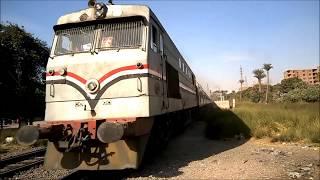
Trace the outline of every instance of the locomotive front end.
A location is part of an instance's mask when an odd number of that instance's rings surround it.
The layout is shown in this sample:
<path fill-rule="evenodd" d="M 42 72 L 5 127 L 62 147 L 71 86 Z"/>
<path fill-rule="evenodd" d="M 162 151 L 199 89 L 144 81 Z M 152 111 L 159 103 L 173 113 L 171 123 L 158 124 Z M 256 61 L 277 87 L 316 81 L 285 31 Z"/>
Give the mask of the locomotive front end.
<path fill-rule="evenodd" d="M 147 24 L 150 10 L 144 6 L 116 5 L 107 5 L 90 1 L 89 8 L 60 17 L 54 28 L 55 32 L 51 54 L 47 64 L 46 81 L 46 102 L 45 123 L 38 126 L 28 126 L 21 128 L 17 134 L 17 141 L 22 144 L 31 144 L 42 138 L 49 139 L 45 162 L 45 168 L 82 169 L 114 169 L 137 168 L 141 161 L 147 140 L 154 121 L 149 117 L 148 68 L 146 44 L 147 40 Z"/>

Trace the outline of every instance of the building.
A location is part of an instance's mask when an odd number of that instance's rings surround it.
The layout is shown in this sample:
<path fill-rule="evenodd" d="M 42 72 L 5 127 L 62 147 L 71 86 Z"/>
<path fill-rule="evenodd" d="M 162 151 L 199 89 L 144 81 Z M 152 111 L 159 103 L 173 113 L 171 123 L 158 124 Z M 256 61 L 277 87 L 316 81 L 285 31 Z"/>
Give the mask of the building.
<path fill-rule="evenodd" d="M 311 69 L 293 70 L 286 70 L 284 73 L 284 79 L 293 78 L 293 77 L 297 77 L 307 83 L 312 85 L 319 84 L 319 76 L 320 70 L 319 72 L 320 66 L 317 67 L 319 68 Z"/>

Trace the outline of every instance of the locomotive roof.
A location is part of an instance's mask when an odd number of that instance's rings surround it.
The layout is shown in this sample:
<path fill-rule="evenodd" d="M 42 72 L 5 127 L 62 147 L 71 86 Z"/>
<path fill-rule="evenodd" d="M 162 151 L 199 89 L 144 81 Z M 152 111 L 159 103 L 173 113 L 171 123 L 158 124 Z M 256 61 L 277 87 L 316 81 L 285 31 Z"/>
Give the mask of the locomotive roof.
<path fill-rule="evenodd" d="M 108 8 L 106 17 L 103 19 L 108 19 L 124 17 L 137 16 L 142 16 L 146 17 L 147 20 L 149 20 L 148 18 L 150 14 L 150 9 L 148 6 L 142 5 L 107 5 L 107 9 Z M 91 21 L 96 20 L 94 14 L 94 9 L 95 8 L 92 7 L 70 13 L 64 15 L 58 18 L 56 26 L 57 25 L 82 22 L 87 21 Z M 84 19 L 81 19 L 81 15 L 82 17 L 83 15 L 88 16 Z"/>

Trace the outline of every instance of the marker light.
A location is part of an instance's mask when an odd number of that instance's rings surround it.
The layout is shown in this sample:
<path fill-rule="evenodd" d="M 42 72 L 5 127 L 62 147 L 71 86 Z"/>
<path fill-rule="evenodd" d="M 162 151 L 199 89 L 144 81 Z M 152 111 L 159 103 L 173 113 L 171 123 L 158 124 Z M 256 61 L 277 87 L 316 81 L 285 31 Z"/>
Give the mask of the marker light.
<path fill-rule="evenodd" d="M 138 62 L 136 65 L 137 69 L 143 69 L 144 67 L 142 63 Z"/>
<path fill-rule="evenodd" d="M 48 72 L 49 75 L 52 76 L 56 73 L 55 72 L 53 69 L 50 69 Z"/>
<path fill-rule="evenodd" d="M 63 68 L 59 70 L 59 73 L 61 76 L 66 75 L 66 71 L 67 73 L 66 68 Z"/>

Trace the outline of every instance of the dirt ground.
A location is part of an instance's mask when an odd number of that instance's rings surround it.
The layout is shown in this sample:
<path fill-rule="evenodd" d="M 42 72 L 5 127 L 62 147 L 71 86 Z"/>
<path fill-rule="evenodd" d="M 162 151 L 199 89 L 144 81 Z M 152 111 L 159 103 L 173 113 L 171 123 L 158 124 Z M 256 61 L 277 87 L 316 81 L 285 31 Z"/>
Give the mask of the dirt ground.
<path fill-rule="evenodd" d="M 319 147 L 309 145 L 294 143 L 272 143 L 266 139 L 258 140 L 254 139 L 244 140 L 231 139 L 227 140 L 210 140 L 204 137 L 204 131 L 205 125 L 202 121 L 191 124 L 183 134 L 171 140 L 166 150 L 156 158 L 154 162 L 129 176 L 129 179 L 157 179 L 161 178 L 176 179 L 291 179 L 319 179 L 320 166 Z"/>

